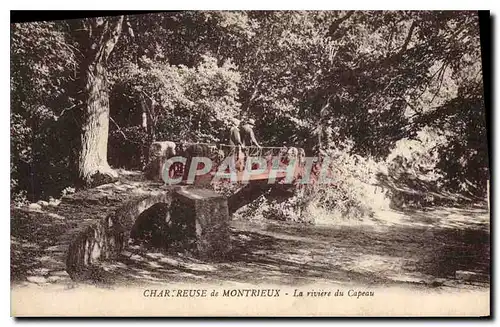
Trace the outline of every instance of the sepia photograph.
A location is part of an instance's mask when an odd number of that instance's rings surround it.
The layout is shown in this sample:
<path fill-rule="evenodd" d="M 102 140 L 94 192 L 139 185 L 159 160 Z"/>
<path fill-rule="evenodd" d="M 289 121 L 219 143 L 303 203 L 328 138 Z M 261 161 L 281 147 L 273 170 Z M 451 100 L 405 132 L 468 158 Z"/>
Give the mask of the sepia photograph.
<path fill-rule="evenodd" d="M 112 317 L 117 316 L 170 317 L 489 317 L 491 276 L 489 120 L 490 110 L 484 96 L 490 82 L 484 76 L 491 22 L 489 11 L 342 11 L 338 10 L 216 11 L 191 10 L 155 12 L 69 12 L 67 17 L 48 19 L 30 18 L 22 12 L 11 12 L 10 35 L 10 271 L 11 317 Z"/>

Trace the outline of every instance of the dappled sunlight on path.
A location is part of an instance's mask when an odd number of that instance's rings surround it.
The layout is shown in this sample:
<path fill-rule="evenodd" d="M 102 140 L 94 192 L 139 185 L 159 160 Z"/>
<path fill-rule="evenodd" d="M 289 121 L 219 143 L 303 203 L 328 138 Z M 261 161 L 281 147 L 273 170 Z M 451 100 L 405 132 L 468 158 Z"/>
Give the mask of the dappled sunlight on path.
<path fill-rule="evenodd" d="M 255 284 L 270 283 L 297 285 L 318 282 L 339 283 L 360 283 L 374 285 L 403 284 L 432 288 L 442 286 L 457 288 L 480 288 L 488 286 L 488 280 L 484 280 L 466 283 L 456 278 L 456 271 L 463 270 L 485 275 L 489 273 L 489 231 L 471 228 L 459 229 L 441 224 L 419 222 L 412 224 L 406 221 L 412 217 L 403 214 L 399 223 L 346 226 L 315 226 L 267 221 L 251 222 L 242 220 L 232 221 L 232 249 L 228 257 L 220 262 L 204 262 L 187 255 L 165 252 L 137 247 L 123 253 L 118 263 L 107 263 L 103 265 L 108 280 L 117 283 L 129 283 L 140 284 L 149 283 L 162 284 L 172 282 L 238 282 Z M 450 215 L 440 217 L 445 222 Z M 478 227 L 475 223 L 468 227 Z"/>
<path fill-rule="evenodd" d="M 277 221 L 236 219 L 231 222 L 231 249 L 227 257 L 217 262 L 201 261 L 187 254 L 135 246 L 123 251 L 116 261 L 104 262 L 95 270 L 96 282 L 101 285 L 188 283 L 269 283 L 289 285 L 299 285 L 319 282 L 333 284 L 358 283 L 369 285 L 385 285 L 394 284 L 428 288 L 442 287 L 463 288 L 484 288 L 489 286 L 490 248 L 489 213 L 484 208 L 438 208 L 429 210 L 399 212 L 390 210 L 377 212 L 371 217 L 352 221 L 335 218 L 327 224 L 310 225 Z M 65 260 L 68 243 L 75 232 L 107 215 L 133 194 L 140 195 L 158 187 L 136 180 L 104 185 L 88 192 L 82 192 L 64 201 L 59 207 L 37 211 L 13 210 L 11 220 L 11 280 L 13 285 L 48 284 L 74 285 L 65 270 Z M 468 281 L 457 278 L 459 270 L 478 275 L 480 280 Z"/>

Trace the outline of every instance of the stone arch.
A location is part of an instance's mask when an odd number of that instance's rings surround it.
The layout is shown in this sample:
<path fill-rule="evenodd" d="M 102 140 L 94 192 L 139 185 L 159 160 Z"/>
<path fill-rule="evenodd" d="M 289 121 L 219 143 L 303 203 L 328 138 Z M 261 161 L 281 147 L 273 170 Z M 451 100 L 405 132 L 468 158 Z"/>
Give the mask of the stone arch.
<path fill-rule="evenodd" d="M 75 239 L 69 246 L 66 263 L 66 269 L 72 280 L 83 280 L 94 279 L 98 262 L 103 260 L 116 258 L 128 245 L 131 238 L 141 241 L 141 233 L 148 230 L 157 234 L 151 239 L 155 247 L 166 247 L 172 245 L 194 253 L 201 258 L 210 259 L 220 259 L 224 257 L 230 247 L 229 214 L 227 199 L 213 191 L 206 189 L 181 187 L 143 196 L 141 198 L 129 201 L 114 212 L 100 221 L 89 226 L 77 234 Z"/>
<path fill-rule="evenodd" d="M 66 269 L 71 278 L 75 280 L 87 279 L 91 277 L 92 269 L 99 261 L 114 258 L 123 250 L 127 247 L 131 232 L 137 218 L 144 212 L 155 205 L 161 203 L 168 205 L 171 203 L 172 190 L 165 190 L 157 193 L 144 195 L 137 199 L 131 200 L 103 219 L 89 226 L 85 227 L 78 232 L 74 240 L 70 243 L 66 260 Z"/>

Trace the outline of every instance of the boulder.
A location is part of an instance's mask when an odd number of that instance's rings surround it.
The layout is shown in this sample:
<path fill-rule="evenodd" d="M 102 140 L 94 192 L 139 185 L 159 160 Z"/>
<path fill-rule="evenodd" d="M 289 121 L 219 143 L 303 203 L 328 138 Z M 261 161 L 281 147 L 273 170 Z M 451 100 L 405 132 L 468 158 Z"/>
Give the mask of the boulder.
<path fill-rule="evenodd" d="M 169 141 L 156 141 L 151 144 L 149 151 L 149 162 L 144 169 L 144 172 L 146 179 L 151 180 L 161 181 L 163 174 L 163 166 L 166 160 L 176 155 L 176 143 Z"/>
<path fill-rule="evenodd" d="M 38 211 L 42 209 L 42 206 L 40 204 L 36 203 L 31 203 L 30 205 L 29 203 L 28 209 L 32 211 Z"/>
<path fill-rule="evenodd" d="M 36 203 L 43 207 L 47 207 L 49 204 L 49 202 L 41 200 Z"/>
<path fill-rule="evenodd" d="M 48 206 L 53 207 L 57 207 L 61 202 L 61 200 L 57 199 L 55 199 L 51 198 L 48 203 Z"/>
<path fill-rule="evenodd" d="M 162 180 L 163 172 L 163 166 L 167 158 L 163 157 L 155 157 L 147 164 L 144 170 L 145 178 L 149 180 L 157 181 L 161 181 Z"/>
<path fill-rule="evenodd" d="M 45 277 L 41 276 L 28 276 L 27 279 L 29 282 L 38 284 L 42 284 L 47 283 L 47 279 Z"/>
<path fill-rule="evenodd" d="M 169 141 L 155 141 L 150 145 L 149 154 L 150 158 L 153 157 L 165 157 L 169 158 L 175 156 L 176 154 L 176 146 L 175 142 Z"/>

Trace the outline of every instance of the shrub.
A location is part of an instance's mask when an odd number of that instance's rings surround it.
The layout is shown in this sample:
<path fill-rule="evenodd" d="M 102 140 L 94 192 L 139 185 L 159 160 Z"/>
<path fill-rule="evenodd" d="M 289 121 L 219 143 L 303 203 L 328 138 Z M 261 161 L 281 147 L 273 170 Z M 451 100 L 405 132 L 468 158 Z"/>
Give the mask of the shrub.
<path fill-rule="evenodd" d="M 326 184 L 317 183 L 312 185 L 310 191 L 311 195 L 310 208 L 311 212 L 316 212 L 323 211 L 331 214 L 332 219 L 362 219 L 363 217 L 372 216 L 375 210 L 387 208 L 389 204 L 386 192 L 377 185 L 377 175 L 383 168 L 384 165 L 370 158 L 366 158 L 355 154 L 351 154 L 352 143 L 347 142 L 336 147 L 333 147 L 325 151 L 325 163 L 331 173 L 330 178 L 331 182 Z"/>

